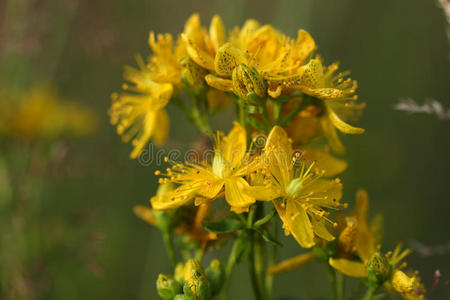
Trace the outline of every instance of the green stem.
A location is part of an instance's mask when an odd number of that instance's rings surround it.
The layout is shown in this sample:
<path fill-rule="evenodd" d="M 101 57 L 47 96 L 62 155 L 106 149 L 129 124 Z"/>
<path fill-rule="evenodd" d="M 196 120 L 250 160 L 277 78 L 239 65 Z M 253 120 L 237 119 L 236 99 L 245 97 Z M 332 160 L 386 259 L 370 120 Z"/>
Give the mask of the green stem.
<path fill-rule="evenodd" d="M 336 273 L 332 267 L 326 262 L 324 262 L 325 267 L 328 273 L 330 282 L 332 286 L 333 299 L 337 300 L 339 299 L 338 296 L 336 278 Z"/>
<path fill-rule="evenodd" d="M 269 256 L 268 266 L 272 266 L 275 265 L 277 259 L 278 249 L 278 245 L 273 245 L 270 257 Z M 274 274 L 266 274 L 266 282 L 267 292 L 269 296 L 272 294 L 274 278 Z M 276 240 L 278 240 L 279 225 L 278 220 L 274 220 L 272 225 L 273 229 L 273 234 Z"/>
<path fill-rule="evenodd" d="M 167 253 L 170 261 L 173 267 L 175 267 L 177 263 L 176 255 L 174 249 L 173 241 L 172 237 L 172 233 L 169 231 L 165 231 L 167 232 L 163 232 L 163 238 Z"/>
<path fill-rule="evenodd" d="M 191 118 L 194 123 L 199 129 L 202 133 L 208 135 L 212 133 L 212 130 L 207 120 L 200 112 L 196 104 L 192 109 L 192 111 Z"/>
<path fill-rule="evenodd" d="M 378 286 L 376 285 L 371 285 L 368 289 L 363 299 L 364 300 L 369 300 L 373 299 L 373 297 L 378 288 Z"/>
<path fill-rule="evenodd" d="M 267 299 L 267 295 L 265 283 L 265 275 L 264 254 L 263 245 L 261 240 L 257 234 L 256 231 L 252 231 L 250 238 L 250 251 L 248 259 L 250 276 L 252 284 L 256 299 Z M 251 208 L 248 216 L 247 225 L 250 228 L 254 226 L 253 223 L 255 216 L 258 217 L 263 213 L 263 208 L 260 203 L 255 203 Z"/>
<path fill-rule="evenodd" d="M 336 272 L 336 290 L 337 300 L 343 300 L 344 298 L 344 282 L 345 278 L 343 276 L 340 272 Z"/>
<path fill-rule="evenodd" d="M 255 295 L 255 299 L 267 299 L 265 292 L 263 283 L 259 275 L 261 267 L 259 262 L 260 262 L 261 253 L 256 241 L 257 237 L 253 232 L 250 238 L 250 251 L 248 259 L 249 269 L 253 291 Z"/>
<path fill-rule="evenodd" d="M 233 269 L 238 259 L 240 248 L 242 248 L 242 242 L 241 237 L 238 237 L 235 241 L 232 248 L 227 264 L 225 268 L 225 276 L 224 283 L 222 289 L 221 299 L 223 300 L 227 300 L 227 296 L 230 283 L 231 275 Z"/>

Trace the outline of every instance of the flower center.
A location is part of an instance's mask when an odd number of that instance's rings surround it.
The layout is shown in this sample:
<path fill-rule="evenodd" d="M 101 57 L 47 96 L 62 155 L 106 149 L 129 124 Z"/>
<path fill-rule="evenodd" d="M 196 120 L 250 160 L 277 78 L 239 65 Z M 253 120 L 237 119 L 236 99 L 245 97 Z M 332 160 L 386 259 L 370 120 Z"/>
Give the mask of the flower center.
<path fill-rule="evenodd" d="M 223 178 L 227 176 L 229 172 L 229 164 L 223 156 L 222 153 L 216 153 L 213 160 L 212 167 L 213 173 L 217 176 L 221 178 Z"/>
<path fill-rule="evenodd" d="M 286 192 L 289 197 L 290 195 L 290 197 L 299 195 L 301 193 L 301 189 L 303 184 L 302 178 L 299 177 L 292 180 L 291 181 L 286 188 L 285 192 Z"/>

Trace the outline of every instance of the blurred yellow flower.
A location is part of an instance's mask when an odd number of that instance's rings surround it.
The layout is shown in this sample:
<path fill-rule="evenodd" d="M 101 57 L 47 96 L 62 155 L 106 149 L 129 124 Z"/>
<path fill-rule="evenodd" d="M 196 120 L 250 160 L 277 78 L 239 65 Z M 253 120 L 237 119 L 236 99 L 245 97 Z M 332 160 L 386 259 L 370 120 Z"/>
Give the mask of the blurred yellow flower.
<path fill-rule="evenodd" d="M 361 189 L 357 192 L 356 201 L 356 209 L 351 215 L 342 220 L 338 224 L 338 228 L 340 232 L 338 239 L 338 246 L 337 251 L 339 258 L 330 258 L 329 262 L 331 266 L 346 275 L 356 277 L 366 277 L 365 264 L 377 250 L 382 240 L 382 216 L 380 215 L 373 218 L 369 224 L 367 219 L 369 204 L 369 199 L 366 191 Z M 354 254 L 358 255 L 362 262 L 352 260 Z"/>
<path fill-rule="evenodd" d="M 223 137 L 218 134 L 212 162 L 205 161 L 205 162 L 198 164 L 187 163 L 183 164 L 176 164 L 164 174 L 169 178 L 161 180 L 181 184 L 172 194 L 169 199 L 162 199 L 152 198 L 152 206 L 156 209 L 168 209 L 177 207 L 183 205 L 197 196 L 203 197 L 201 199 L 212 200 L 224 196 L 230 206 L 232 211 L 239 213 L 247 211 L 250 205 L 255 202 L 255 198 L 243 192 L 250 186 L 244 177 L 256 169 L 257 164 L 249 161 L 247 155 L 247 139 L 245 130 L 239 123 L 234 123 L 234 127 L 227 136 Z M 205 201 L 198 201 L 197 204 Z"/>
<path fill-rule="evenodd" d="M 168 212 L 172 214 L 160 215 L 165 212 L 155 211 L 151 207 L 140 205 L 133 206 L 133 211 L 139 218 L 152 225 L 158 226 L 162 229 L 166 226 L 167 228 L 167 223 L 174 222 L 174 232 L 181 234 L 187 234 L 191 239 L 195 241 L 201 246 L 202 250 L 205 250 L 209 243 L 217 240 L 218 238 L 217 234 L 206 231 L 201 225 L 202 222 L 209 212 L 210 206 L 208 203 L 204 203 L 197 207 L 184 207 L 183 211 L 176 213 Z M 171 193 L 174 188 L 172 183 L 166 183 L 159 186 L 157 194 L 150 199 L 150 203 L 157 201 L 170 201 Z"/>
<path fill-rule="evenodd" d="M 273 200 L 274 205 L 283 221 L 286 234 L 292 234 L 301 246 L 307 248 L 314 246 L 316 236 L 329 241 L 335 239 L 327 228 L 326 222 L 333 224 L 328 218 L 328 209 L 342 206 L 339 202 L 342 196 L 342 185 L 338 179 L 330 180 L 320 178 L 323 172 L 313 171 L 314 163 L 307 165 L 301 162 L 301 167 L 296 165 L 299 156 L 293 155 L 292 143 L 284 129 L 276 125 L 269 134 L 260 163 L 262 168 L 266 170 L 267 179 L 264 185 L 249 187 L 250 194 L 259 200 Z"/>
<path fill-rule="evenodd" d="M 132 159 L 137 158 L 147 143 L 152 137 L 156 145 L 162 145 L 165 141 L 167 137 L 169 129 L 169 118 L 164 108 L 167 104 L 172 96 L 173 92 L 173 85 L 170 83 L 158 83 L 152 80 L 150 70 L 140 61 L 140 70 L 129 67 L 125 68 L 124 78 L 134 85 L 124 84 L 123 88 L 134 93 L 114 93 L 112 97 L 112 105 L 109 111 L 110 118 L 113 125 L 117 125 L 117 133 L 122 136 L 122 141 L 127 142 L 132 141 L 134 148 L 130 155 Z"/>
<path fill-rule="evenodd" d="M 159 34 L 155 36 L 154 32 L 150 32 L 149 39 L 149 44 L 152 50 L 153 54 L 149 59 L 148 67 L 151 80 L 157 83 L 170 83 L 178 87 L 181 82 L 182 65 L 178 61 L 187 54 L 183 44 L 178 40 L 174 46 L 172 34 Z"/>
<path fill-rule="evenodd" d="M 367 221 L 368 205 L 368 198 L 367 193 L 363 190 L 359 190 L 357 196 L 357 206 L 355 211 L 352 216 L 346 218 L 346 225 L 341 230 L 338 240 L 338 255 L 341 258 L 329 258 L 329 264 L 338 271 L 347 276 L 361 278 L 369 277 L 369 268 L 373 268 L 371 263 L 377 256 L 381 257 L 379 253 L 379 244 L 382 238 L 382 225 L 381 216 L 375 216 L 369 225 Z M 401 251 L 401 245 L 398 245 L 393 252 L 388 252 L 385 256 L 388 267 L 384 273 L 383 278 L 380 284 L 386 280 L 390 285 L 385 286 L 389 291 L 391 287 L 406 299 L 423 299 L 424 288 L 420 281 L 417 272 L 407 275 L 401 269 L 405 267 L 406 263 L 400 264 L 400 262 L 412 252 L 408 249 Z M 355 260 L 352 254 L 357 254 L 360 260 Z"/>
<path fill-rule="evenodd" d="M 64 134 L 77 136 L 81 136 L 89 134 L 96 129 L 97 123 L 92 111 L 84 107 L 73 101 L 67 100 L 58 95 L 55 89 L 47 85 L 37 85 L 28 91 L 17 93 L 13 93 L 5 91 L 0 92 L 1 101 L 0 104 L 0 133 L 12 138 L 30 140 L 41 138 L 57 138 Z"/>

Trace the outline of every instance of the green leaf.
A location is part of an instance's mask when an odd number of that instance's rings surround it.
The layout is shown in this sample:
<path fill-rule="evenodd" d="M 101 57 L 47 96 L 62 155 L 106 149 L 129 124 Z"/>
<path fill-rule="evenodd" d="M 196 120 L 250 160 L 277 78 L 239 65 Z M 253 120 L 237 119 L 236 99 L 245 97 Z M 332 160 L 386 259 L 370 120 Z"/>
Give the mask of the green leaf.
<path fill-rule="evenodd" d="M 233 216 L 229 216 L 218 222 L 203 221 L 202 223 L 202 227 L 208 231 L 210 232 L 217 233 L 230 233 L 239 230 L 243 229 L 245 226 L 241 221 L 241 220 Z"/>

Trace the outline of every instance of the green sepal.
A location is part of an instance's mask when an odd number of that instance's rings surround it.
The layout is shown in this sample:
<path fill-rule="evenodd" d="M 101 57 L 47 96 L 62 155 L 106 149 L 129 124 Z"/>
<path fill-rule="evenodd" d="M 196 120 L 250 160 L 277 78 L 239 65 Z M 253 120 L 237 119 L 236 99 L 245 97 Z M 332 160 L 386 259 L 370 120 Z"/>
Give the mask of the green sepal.
<path fill-rule="evenodd" d="M 283 244 L 274 238 L 267 229 L 268 228 L 262 227 L 258 227 L 254 228 L 254 230 L 259 233 L 264 240 L 278 246 L 283 246 Z"/>

